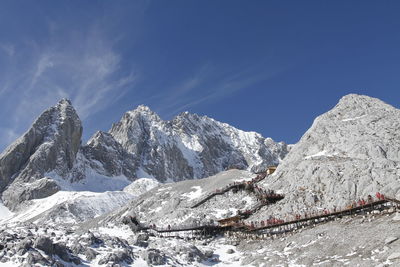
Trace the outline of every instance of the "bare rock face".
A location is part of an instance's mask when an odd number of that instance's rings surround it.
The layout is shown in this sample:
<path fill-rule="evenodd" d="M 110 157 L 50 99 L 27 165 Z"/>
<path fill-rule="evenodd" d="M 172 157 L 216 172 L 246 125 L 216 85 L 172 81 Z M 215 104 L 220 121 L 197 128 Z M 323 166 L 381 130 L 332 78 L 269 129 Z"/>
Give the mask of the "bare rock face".
<path fill-rule="evenodd" d="M 272 189 L 280 190 L 286 195 L 285 199 L 265 212 L 272 213 L 290 214 L 294 212 L 311 212 L 318 208 L 341 208 L 360 198 L 366 198 L 369 194 L 373 195 L 377 192 L 400 198 L 400 110 L 393 107 L 377 99 L 366 96 L 352 94 L 343 97 L 337 105 L 330 111 L 316 118 L 312 126 L 292 149 L 273 175 L 272 180 L 266 181 Z"/>
<path fill-rule="evenodd" d="M 133 180 L 136 176 L 136 162 L 132 154 L 128 153 L 125 149 L 122 148 L 121 144 L 116 141 L 113 136 L 108 133 L 100 131 L 94 135 L 82 149 L 85 156 L 89 163 L 90 167 L 99 173 L 105 176 L 118 176 L 123 175 L 128 178 Z"/>
<path fill-rule="evenodd" d="M 17 204 L 16 201 L 36 196 L 44 197 L 54 193 L 54 189 L 48 189 L 54 186 L 48 185 L 44 185 L 45 179 L 37 185 L 47 189 L 40 193 L 33 193 L 35 184 L 34 182 L 44 177 L 45 173 L 53 171 L 62 177 L 67 176 L 74 165 L 76 155 L 80 147 L 82 131 L 81 121 L 76 113 L 69 100 L 63 99 L 55 106 L 50 108 L 41 114 L 26 133 L 7 148 L 0 156 L 0 192 L 3 192 L 2 197 L 5 204 L 12 208 Z M 20 195 L 21 190 L 15 193 L 16 184 L 33 183 L 29 189 L 31 193 Z"/>
<path fill-rule="evenodd" d="M 288 146 L 283 143 L 277 143 L 254 132 L 244 132 L 224 123 L 219 122 L 205 116 L 199 116 L 195 114 L 183 113 L 170 121 L 164 121 L 147 107 L 139 106 L 136 110 L 127 112 L 118 123 L 114 124 L 109 132 L 126 150 L 134 156 L 137 169 L 140 174 L 147 174 L 163 181 L 169 178 L 175 181 L 207 177 L 232 167 L 256 171 L 260 171 L 271 165 L 277 165 L 288 152 Z"/>
<path fill-rule="evenodd" d="M 16 207 L 20 203 L 27 200 L 44 198 L 54 194 L 60 190 L 60 188 L 55 181 L 49 178 L 43 178 L 35 181 L 31 183 L 25 183 L 15 182 L 10 185 L 7 190 L 3 192 L 3 199 L 5 204 L 12 208 Z"/>

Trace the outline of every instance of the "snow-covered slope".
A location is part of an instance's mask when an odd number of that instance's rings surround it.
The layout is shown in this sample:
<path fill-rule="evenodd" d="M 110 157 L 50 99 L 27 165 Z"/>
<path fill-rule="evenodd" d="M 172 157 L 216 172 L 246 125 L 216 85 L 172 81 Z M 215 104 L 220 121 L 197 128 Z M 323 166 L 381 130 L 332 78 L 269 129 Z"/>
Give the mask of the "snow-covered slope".
<path fill-rule="evenodd" d="M 14 224 L 22 222 L 29 222 L 33 223 L 58 225 L 63 224 L 74 224 L 83 222 L 87 220 L 92 219 L 117 209 L 125 205 L 135 198 L 139 197 L 159 184 L 156 180 L 147 178 L 142 178 L 136 180 L 132 183 L 124 188 L 124 191 L 109 191 L 105 192 L 83 191 L 60 191 L 46 198 L 32 200 L 25 202 L 12 212 L 6 207 L 0 203 L 0 224 Z M 96 185 L 89 185 L 87 186 L 96 189 Z M 83 186 L 80 182 L 71 184 L 76 187 L 78 183 Z M 62 188 L 67 186 L 61 184 Z"/>
<path fill-rule="evenodd" d="M 119 224 L 125 216 L 130 215 L 135 216 L 145 224 L 155 223 L 159 226 L 175 225 L 182 224 L 192 225 L 196 222 L 201 223 L 207 223 L 214 220 L 236 215 L 237 210 L 244 210 L 253 207 L 257 202 L 255 197 L 242 191 L 235 193 L 230 192 L 216 197 L 196 208 L 192 210 L 191 206 L 196 203 L 209 194 L 214 192 L 218 189 L 224 188 L 227 185 L 236 182 L 253 179 L 255 175 L 247 171 L 241 170 L 229 170 L 207 178 L 193 180 L 189 180 L 161 185 L 153 189 L 133 200 L 121 209 L 105 218 L 103 223 L 112 223 Z"/>
<path fill-rule="evenodd" d="M 154 177 L 161 181 L 165 181 L 169 178 L 174 181 L 187 179 L 208 177 L 231 167 L 245 169 L 256 172 L 264 170 L 271 165 L 277 165 L 287 153 L 288 149 L 287 145 L 283 143 L 276 143 L 272 139 L 263 137 L 258 133 L 241 131 L 225 123 L 219 122 L 205 116 L 200 116 L 186 112 L 179 115 L 171 121 L 164 121 L 155 113 L 145 106 L 139 106 L 136 110 L 127 112 L 118 123 L 114 124 L 109 133 L 130 153 L 134 156 L 138 173 Z"/>
<path fill-rule="evenodd" d="M 84 191 L 79 192 L 65 191 L 60 191 L 46 198 L 33 200 L 25 203 L 25 207 L 21 207 L 14 213 L 12 217 L 5 220 L 1 223 L 32 222 L 50 224 L 74 224 L 78 222 L 82 222 L 96 217 L 116 209 L 124 205 L 134 197 L 128 193 L 119 191 L 115 192 L 109 192 L 99 193 Z"/>
<path fill-rule="evenodd" d="M 369 194 L 373 195 L 378 191 L 390 196 L 400 197 L 400 110 L 393 107 L 377 99 L 366 96 L 352 94 L 343 97 L 337 105 L 330 111 L 316 118 L 312 126 L 291 150 L 269 181 L 265 181 L 265 186 L 282 191 L 286 196 L 284 200 L 262 212 L 263 216 L 267 216 L 273 213 L 289 214 L 307 212 L 320 208 L 341 208 L 360 198 L 366 198 Z"/>
<path fill-rule="evenodd" d="M 136 180 L 129 185 L 124 188 L 123 191 L 128 193 L 132 195 L 137 197 L 154 188 L 160 185 L 160 181 L 159 183 L 157 180 L 150 178 L 140 178 Z"/>

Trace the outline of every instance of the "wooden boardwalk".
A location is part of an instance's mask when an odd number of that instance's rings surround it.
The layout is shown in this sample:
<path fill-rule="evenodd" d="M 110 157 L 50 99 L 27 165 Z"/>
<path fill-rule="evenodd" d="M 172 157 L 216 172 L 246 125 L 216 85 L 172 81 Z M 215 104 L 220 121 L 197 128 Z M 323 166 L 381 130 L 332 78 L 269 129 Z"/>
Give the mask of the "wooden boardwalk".
<path fill-rule="evenodd" d="M 231 190 L 235 189 L 239 190 L 244 189 L 244 184 L 242 183 L 238 183 L 236 184 L 228 185 L 228 186 L 220 190 L 215 191 L 212 193 L 208 195 L 195 204 L 191 206 L 191 208 L 195 208 L 203 204 L 216 196 L 225 194 L 226 193 Z"/>
<path fill-rule="evenodd" d="M 248 190 L 254 193 L 259 201 L 265 200 L 269 202 L 264 204 L 274 203 L 279 200 L 284 198 L 282 195 L 272 194 L 264 194 L 256 189 L 255 184 L 261 181 L 267 177 L 267 173 L 259 173 L 257 177 L 250 181 L 237 182 L 230 184 L 223 188 L 215 191 L 206 196 L 196 203 L 190 207 L 195 208 L 205 203 L 211 199 L 219 195 L 222 195 L 232 190 Z"/>
<path fill-rule="evenodd" d="M 301 218 L 289 221 L 280 221 L 278 222 L 256 227 L 247 224 L 241 223 L 223 226 L 214 224 L 176 227 L 164 229 L 160 229 L 149 227 L 144 227 L 141 229 L 146 231 L 150 230 L 160 234 L 170 233 L 189 232 L 193 235 L 201 235 L 206 234 L 210 235 L 225 234 L 228 236 L 235 236 L 243 238 L 256 235 L 267 237 L 273 235 L 277 235 L 293 231 L 306 226 L 314 226 L 320 223 L 335 219 L 362 213 L 367 213 L 376 210 L 380 211 L 384 209 L 392 208 L 396 209 L 400 208 L 400 201 L 393 198 L 384 198 L 386 199 L 381 199 L 362 205 L 337 211 Z"/>
<path fill-rule="evenodd" d="M 336 211 L 329 212 L 326 210 L 321 214 L 309 216 L 303 216 L 297 215 L 295 220 L 286 221 L 275 219 L 270 219 L 254 224 L 246 224 L 243 220 L 248 218 L 265 205 L 273 204 L 285 197 L 260 188 L 255 184 L 267 177 L 267 173 L 259 173 L 257 177 L 250 181 L 237 182 L 228 185 L 224 188 L 216 191 L 206 196 L 190 207 L 195 208 L 203 204 L 218 195 L 222 195 L 231 190 L 246 190 L 254 193 L 259 202 L 256 206 L 251 209 L 244 211 L 239 211 L 237 215 L 233 217 L 222 219 L 226 221 L 239 217 L 239 221 L 232 222 L 225 225 L 220 225 L 213 223 L 201 225 L 192 225 L 168 227 L 164 229 L 156 228 L 155 225 L 151 226 L 143 226 L 135 220 L 136 225 L 134 226 L 128 221 L 123 223 L 129 224 L 140 231 L 149 231 L 161 235 L 171 233 L 191 233 L 192 236 L 197 235 L 215 235 L 219 234 L 234 235 L 241 235 L 245 237 L 250 235 L 267 236 L 276 235 L 294 231 L 300 228 L 313 225 L 335 219 L 362 213 L 366 213 L 378 210 L 388 209 L 389 206 L 395 209 L 400 208 L 400 201 L 394 198 L 379 196 L 375 201 L 371 198 L 368 203 L 363 202 L 355 206 Z"/>
<path fill-rule="evenodd" d="M 392 201 L 386 199 L 384 200 L 380 200 L 365 204 L 365 205 L 354 207 L 355 208 L 346 209 L 334 212 L 307 217 L 278 223 L 274 224 L 266 225 L 265 226 L 250 228 L 252 227 L 245 227 L 247 231 L 253 232 L 268 229 L 274 228 L 281 227 L 294 224 L 301 224 L 307 222 L 315 222 L 322 221 L 321 219 L 333 217 L 336 218 L 340 218 L 346 216 L 353 215 L 361 212 L 362 211 L 369 211 L 376 210 L 382 206 L 382 205 Z"/>

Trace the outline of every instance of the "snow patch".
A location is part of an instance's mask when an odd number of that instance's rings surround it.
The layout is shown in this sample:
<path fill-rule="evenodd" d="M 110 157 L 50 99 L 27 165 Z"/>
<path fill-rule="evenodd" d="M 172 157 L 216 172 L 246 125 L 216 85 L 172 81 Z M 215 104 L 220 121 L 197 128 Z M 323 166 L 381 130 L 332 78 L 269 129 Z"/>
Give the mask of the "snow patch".
<path fill-rule="evenodd" d="M 128 193 L 135 197 L 137 197 L 156 187 L 160 184 L 158 181 L 153 178 L 141 178 L 136 180 L 129 185 L 124 188 L 123 191 Z"/>
<path fill-rule="evenodd" d="M 5 219 L 6 219 L 12 216 L 13 214 L 6 206 L 5 207 L 1 201 L 0 202 L 0 220 Z"/>
<path fill-rule="evenodd" d="M 217 219 L 221 219 L 226 218 L 229 213 L 233 215 L 236 215 L 238 211 L 239 210 L 234 208 L 230 208 L 228 209 L 216 209 L 213 211 L 214 215 Z"/>
<path fill-rule="evenodd" d="M 323 150 L 325 151 L 321 151 L 315 154 L 304 157 L 304 159 L 308 159 L 316 157 L 329 156 L 327 152 L 328 151 Z"/>
<path fill-rule="evenodd" d="M 343 119 L 342 121 L 344 122 L 357 120 L 362 118 L 366 116 L 367 115 L 364 115 L 360 116 L 351 118 Z"/>
<path fill-rule="evenodd" d="M 193 200 L 199 198 L 202 194 L 202 188 L 199 186 L 194 186 L 190 188 L 195 189 L 195 191 L 192 191 L 188 193 L 182 194 L 182 196 L 188 198 L 189 200 Z"/>
<path fill-rule="evenodd" d="M 115 191 L 119 191 L 127 186 L 132 183 L 128 178 L 122 175 L 120 176 L 109 177 L 99 174 L 95 171 L 89 168 L 86 172 L 86 179 L 74 182 L 67 181 L 54 172 L 50 172 L 45 174 L 45 176 L 53 178 L 61 188 L 62 190 L 69 191 L 87 191 L 98 192 Z"/>
<path fill-rule="evenodd" d="M 15 213 L 15 215 L 7 220 L 9 222 L 18 222 L 30 220 L 50 210 L 54 207 L 61 204 L 71 205 L 76 204 L 86 215 L 89 214 L 93 217 L 96 217 L 122 206 L 133 197 L 129 194 L 124 192 L 110 192 L 100 193 L 84 191 L 77 192 L 65 191 L 60 191 L 46 198 L 32 200 L 30 205 L 23 209 Z M 70 218 L 61 218 L 63 223 L 72 223 L 76 222 L 73 213 Z"/>
<path fill-rule="evenodd" d="M 124 225 L 125 226 L 120 227 L 114 226 L 105 227 L 101 227 L 98 229 L 99 233 L 111 236 L 127 239 L 127 237 L 131 236 L 133 234 L 132 230 L 128 227 Z"/>
<path fill-rule="evenodd" d="M 4 262 L 6 263 L 0 262 L 0 267 L 19 267 L 20 265 L 16 263 L 12 262 L 8 261 L 10 262 Z"/>

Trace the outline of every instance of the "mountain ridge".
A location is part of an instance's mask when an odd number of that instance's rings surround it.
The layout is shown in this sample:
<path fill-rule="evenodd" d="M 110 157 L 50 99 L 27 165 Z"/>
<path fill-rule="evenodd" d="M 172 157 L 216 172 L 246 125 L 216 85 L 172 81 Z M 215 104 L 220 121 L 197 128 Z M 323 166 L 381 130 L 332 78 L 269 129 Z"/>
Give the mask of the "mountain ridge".
<path fill-rule="evenodd" d="M 226 124 L 207 117 L 183 112 L 170 121 L 164 121 L 148 107 L 143 105 L 125 113 L 119 122 L 114 123 L 108 132 L 98 131 L 83 145 L 81 140 L 83 128 L 82 123 L 70 100 L 62 99 L 54 106 L 43 112 L 35 121 L 27 132 L 6 148 L 0 156 L 0 189 L 1 197 L 5 205 L 14 210 L 20 203 L 32 199 L 47 197 L 61 190 L 92 190 L 99 192 L 110 190 L 121 190 L 135 179 L 143 177 L 152 177 L 162 182 L 201 178 L 210 176 L 231 167 L 253 170 L 264 169 L 270 165 L 276 165 L 286 155 L 288 148 L 284 142 L 277 143 L 254 132 L 245 132 Z"/>

